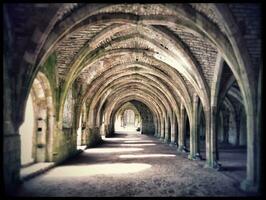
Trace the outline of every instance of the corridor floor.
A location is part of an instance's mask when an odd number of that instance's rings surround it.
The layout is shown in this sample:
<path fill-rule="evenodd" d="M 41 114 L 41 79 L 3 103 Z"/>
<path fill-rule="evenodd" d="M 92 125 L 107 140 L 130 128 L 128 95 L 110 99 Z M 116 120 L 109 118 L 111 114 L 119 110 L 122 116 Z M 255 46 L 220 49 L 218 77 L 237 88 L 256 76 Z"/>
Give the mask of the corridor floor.
<path fill-rule="evenodd" d="M 19 196 L 246 196 L 246 194 L 238 189 L 239 182 L 223 173 L 209 168 L 202 168 L 204 161 L 191 161 L 187 159 L 187 154 L 183 153 L 178 153 L 175 148 L 163 143 L 153 136 L 141 135 L 136 132 L 126 133 L 118 133 L 114 138 L 105 138 L 105 143 L 98 147 L 87 149 L 82 153 L 73 159 L 68 161 L 63 164 L 52 169 L 45 173 L 23 183 L 18 190 L 16 194 Z"/>

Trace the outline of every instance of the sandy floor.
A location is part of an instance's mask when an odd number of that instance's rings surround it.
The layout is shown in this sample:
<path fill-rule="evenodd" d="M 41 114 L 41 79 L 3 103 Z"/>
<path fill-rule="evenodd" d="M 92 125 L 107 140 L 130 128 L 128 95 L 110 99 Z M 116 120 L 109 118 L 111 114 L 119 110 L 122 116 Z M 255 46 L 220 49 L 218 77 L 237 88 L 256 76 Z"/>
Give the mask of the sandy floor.
<path fill-rule="evenodd" d="M 86 150 L 75 158 L 69 161 L 64 164 L 54 168 L 45 173 L 26 182 L 21 186 L 16 194 L 19 196 L 246 196 L 246 194 L 238 189 L 239 182 L 238 178 L 231 176 L 228 169 L 226 173 L 217 171 L 209 168 L 203 168 L 204 161 L 191 161 L 187 159 L 187 154 L 177 152 L 175 148 L 161 142 L 157 139 L 151 136 L 129 133 L 131 134 L 117 134 L 116 137 L 105 139 L 105 143 L 99 147 Z"/>

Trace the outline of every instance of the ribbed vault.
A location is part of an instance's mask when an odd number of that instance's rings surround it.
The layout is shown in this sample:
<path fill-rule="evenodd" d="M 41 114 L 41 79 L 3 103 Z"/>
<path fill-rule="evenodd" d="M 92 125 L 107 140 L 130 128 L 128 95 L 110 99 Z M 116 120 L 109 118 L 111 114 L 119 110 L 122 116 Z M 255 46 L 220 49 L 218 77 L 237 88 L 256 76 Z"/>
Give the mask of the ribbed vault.
<path fill-rule="evenodd" d="M 250 92 L 249 87 L 246 83 L 247 77 L 242 62 L 235 51 L 230 33 L 225 31 L 225 25 L 218 20 L 222 16 L 214 14 L 219 9 L 212 5 L 206 9 L 196 5 L 172 4 L 146 6 L 139 4 L 133 6 L 121 5 L 108 5 L 89 13 L 84 11 L 87 5 L 82 6 L 77 11 L 72 13 L 54 26 L 54 34 L 58 37 L 50 38 L 46 42 L 51 46 L 44 46 L 45 54 L 40 53 L 40 62 L 54 50 L 59 57 L 56 70 L 60 73 L 61 91 L 60 102 L 57 117 L 60 126 L 62 119 L 64 104 L 68 90 L 75 85 L 81 85 L 83 89 L 78 99 L 89 108 L 88 112 L 87 129 L 94 133 L 103 125 L 106 137 L 114 132 L 114 121 L 115 111 L 128 100 L 138 100 L 148 106 L 152 112 L 155 130 L 155 134 L 167 141 L 177 142 L 176 124 L 182 124 L 181 107 L 185 109 L 189 122 L 191 134 L 196 133 L 197 113 L 198 106 L 202 106 L 206 127 L 206 152 L 207 164 L 215 166 L 215 145 L 212 141 L 214 129 L 211 124 L 215 123 L 211 117 L 216 105 L 211 103 L 212 96 L 219 93 L 213 90 L 213 78 L 216 65 L 221 55 L 230 68 L 236 80 L 243 95 L 247 113 L 252 112 L 252 104 L 248 98 Z M 190 146 L 192 153 L 198 147 L 193 146 L 193 137 L 191 137 Z M 212 10 L 210 19 L 204 15 Z M 178 125 L 180 133 L 184 127 Z M 80 19 L 71 24 L 72 19 Z"/>
<path fill-rule="evenodd" d="M 116 120 L 120 120 L 126 109 L 132 109 L 141 121 L 141 132 L 154 135 L 176 147 L 181 151 L 187 149 L 185 134 L 188 120 L 190 159 L 196 159 L 200 151 L 197 132 L 198 126 L 204 125 L 204 147 L 207 167 L 219 168 L 217 156 L 217 137 L 216 124 L 222 124 L 224 119 L 230 120 L 236 117 L 235 124 L 246 119 L 247 124 L 245 128 L 248 140 L 247 173 L 247 178 L 242 187 L 258 184 L 258 156 L 253 145 L 257 137 L 253 134 L 258 124 L 255 119 L 257 115 L 257 84 L 255 80 L 259 73 L 252 66 L 251 58 L 243 36 L 229 6 L 216 4 L 117 4 L 82 4 L 46 5 L 36 5 L 36 13 L 32 10 L 29 14 L 32 18 L 39 10 L 46 11 L 50 8 L 53 15 L 50 20 L 41 15 L 38 19 L 44 22 L 42 26 L 37 23 L 29 24 L 25 31 L 31 31 L 31 25 L 37 27 L 32 37 L 17 43 L 23 48 L 14 53 L 14 61 L 19 60 L 20 71 L 16 74 L 24 75 L 18 79 L 18 84 L 23 86 L 21 95 L 16 93 L 20 87 L 13 88 L 18 99 L 14 106 L 21 110 L 16 114 L 10 113 L 5 119 L 16 121 L 18 128 L 23 120 L 23 112 L 30 89 L 33 84 L 35 91 L 41 76 L 47 76 L 50 91 L 46 91 L 53 100 L 53 111 L 56 122 L 54 126 L 55 136 L 67 141 L 74 135 L 59 135 L 64 132 L 71 133 L 77 129 L 81 130 L 81 144 L 95 144 L 101 142 L 101 136 L 110 137 L 114 135 Z M 57 150 L 64 145 L 55 140 L 54 149 L 49 151 L 49 160 L 65 158 L 69 153 L 67 148 L 62 155 L 57 157 Z M 12 9 L 18 14 L 23 16 L 23 6 L 16 8 L 10 6 L 5 9 L 5 13 L 11 13 Z M 9 22 L 18 20 L 14 14 L 5 14 L 5 26 L 9 27 Z M 67 112 L 75 113 L 69 121 L 69 126 L 65 126 L 64 119 Z M 6 34 L 9 42 L 6 46 L 14 46 L 11 36 Z M 9 75 L 14 73 L 9 70 L 6 75 L 14 81 Z M 16 27 L 21 27 L 21 20 Z M 8 60 L 5 65 L 13 62 Z M 25 5 L 25 10 L 31 8 Z M 38 75 L 40 70 L 44 73 Z M 231 113 L 228 117 L 226 111 Z M 30 41 L 28 46 L 25 41 Z M 9 87 L 14 87 L 12 82 Z M 236 118 L 240 115 L 241 119 Z"/>

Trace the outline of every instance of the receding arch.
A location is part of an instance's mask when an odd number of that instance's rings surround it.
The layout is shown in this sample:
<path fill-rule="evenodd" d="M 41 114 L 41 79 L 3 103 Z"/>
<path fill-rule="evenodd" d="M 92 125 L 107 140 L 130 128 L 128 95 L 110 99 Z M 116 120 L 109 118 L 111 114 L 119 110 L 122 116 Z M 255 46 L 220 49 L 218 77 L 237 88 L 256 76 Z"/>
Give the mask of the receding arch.
<path fill-rule="evenodd" d="M 39 118 L 41 124 L 49 115 L 56 115 L 56 124 L 49 122 L 49 127 L 55 127 L 56 133 L 62 134 L 62 122 L 65 99 L 70 89 L 75 87 L 86 73 L 81 74 L 82 70 L 87 68 L 91 73 L 89 83 L 94 84 L 94 78 L 99 79 L 99 83 L 104 84 L 104 78 L 99 71 L 91 71 L 89 68 L 102 62 L 108 68 L 108 73 L 112 73 L 113 65 L 106 63 L 113 58 L 127 58 L 120 55 L 128 54 L 132 55 L 137 54 L 143 60 L 150 56 L 155 61 L 162 63 L 169 67 L 155 67 L 154 63 L 144 67 L 142 63 L 137 67 L 141 69 L 138 75 L 137 81 L 131 82 L 134 86 L 123 85 L 123 81 L 113 82 L 108 86 L 108 92 L 112 92 L 110 88 L 122 86 L 121 90 L 114 90 L 124 95 L 127 89 L 133 89 L 134 92 L 138 91 L 137 96 L 132 93 L 130 97 L 142 99 L 151 107 L 155 106 L 153 113 L 156 129 L 160 129 L 161 135 L 165 138 L 165 132 L 169 131 L 169 120 L 172 128 L 176 114 L 177 121 L 181 118 L 178 114 L 184 105 L 189 119 L 191 114 L 192 94 L 198 95 L 203 105 L 203 109 L 206 126 L 206 149 L 207 165 L 215 167 L 215 146 L 216 138 L 213 123 L 220 106 L 231 108 L 230 102 L 243 105 L 241 116 L 245 113 L 247 124 L 246 128 L 248 143 L 247 178 L 241 187 L 245 189 L 255 189 L 259 179 L 260 170 L 260 143 L 255 147 L 260 138 L 260 82 L 256 82 L 257 66 L 253 67 L 250 58 L 254 56 L 248 53 L 244 38 L 239 29 L 234 13 L 225 5 L 210 4 L 207 10 L 214 12 L 214 20 L 207 14 L 206 10 L 195 9 L 193 5 L 169 4 L 158 4 L 154 11 L 155 4 L 146 7 L 140 4 L 135 4 L 135 8 L 125 9 L 123 4 L 117 5 L 106 4 L 102 5 L 83 5 L 73 10 L 60 9 L 56 12 L 59 6 L 55 5 L 53 13 L 57 16 L 51 16 L 51 22 L 45 18 L 45 23 L 30 23 L 20 31 L 29 43 L 24 46 L 20 47 L 19 43 L 24 39 L 16 36 L 13 41 L 18 41 L 17 50 L 12 57 L 5 53 L 5 66 L 8 84 L 8 89 L 5 93 L 5 100 L 11 98 L 12 103 L 8 103 L 7 116 L 5 118 L 6 132 L 11 134 L 18 135 L 18 128 L 22 122 L 27 98 L 30 94 L 31 85 L 33 84 L 41 65 L 47 60 L 48 56 L 55 52 L 58 45 L 78 29 L 105 22 L 107 26 L 99 32 L 94 32 L 95 35 L 81 46 L 74 46 L 79 49 L 70 66 L 78 67 L 62 78 L 54 83 L 50 80 L 54 71 L 45 72 L 56 95 L 51 95 L 52 102 L 56 109 L 45 109 L 40 103 Z M 219 99 L 218 103 L 215 102 L 218 95 L 217 84 L 220 80 L 219 76 L 214 84 L 214 88 L 208 88 L 200 66 L 194 61 L 193 54 L 182 46 L 177 38 L 171 36 L 180 35 L 172 29 L 176 28 L 195 33 L 213 46 L 218 51 L 220 62 L 228 63 L 233 75 L 230 81 L 238 83 L 238 87 L 233 89 L 229 83 Z M 97 97 L 93 98 L 88 94 L 88 99 L 78 99 L 78 101 L 84 102 L 89 110 L 91 105 L 96 113 L 94 117 L 95 121 L 93 125 L 97 126 L 108 117 L 109 122 L 113 123 L 113 109 L 117 109 L 117 104 L 108 101 L 108 97 L 115 101 L 119 101 L 113 95 L 105 95 L 99 92 Z M 17 28 L 13 29 L 9 22 L 14 21 L 14 28 L 18 23 L 9 16 L 8 9 L 4 9 L 6 27 L 8 35 L 6 45 L 9 49 L 16 50 L 13 46 L 9 48 L 12 39 L 10 30 L 14 30 L 15 37 L 17 33 Z M 174 76 L 169 76 L 170 69 L 176 68 L 176 77 L 181 76 L 182 88 L 175 87 Z M 127 31 L 118 30 L 122 27 L 128 30 L 137 29 L 144 34 L 123 34 Z M 148 87 L 142 87 L 138 78 L 143 80 L 144 85 L 153 79 L 163 86 L 159 87 L 154 82 Z M 91 84 L 84 84 L 79 97 L 90 91 Z M 13 180 L 17 173 L 14 166 L 6 175 Z M 121 69 L 116 75 L 122 79 L 127 77 Z M 44 93 L 40 92 L 36 97 L 45 103 Z M 41 89 L 42 80 L 37 80 L 36 91 Z M 94 87 L 95 91 L 106 91 L 99 87 Z M 164 83 L 167 77 L 171 80 L 169 85 Z M 143 96 L 147 91 L 150 96 L 148 98 Z M 78 112 L 84 114 L 81 108 L 77 108 Z M 158 70 L 163 72 L 156 77 Z M 13 147 L 12 152 L 16 153 L 18 151 Z M 18 63 L 19 69 L 12 65 Z M 16 54 L 20 54 L 16 62 Z M 34 33 L 30 39 L 31 30 Z M 134 40 L 139 40 L 139 43 L 134 43 Z M 5 163 L 10 164 L 9 158 Z M 222 68 L 218 66 L 218 73 Z M 19 143 L 19 136 L 15 140 Z M 55 121 L 52 116 L 50 121 Z M 132 52 L 132 48 L 138 49 Z M 8 136 L 4 140 L 9 141 Z M 42 149 L 42 143 L 38 146 Z M 45 126 L 42 130 L 48 129 Z M 12 73 L 17 69 L 17 73 Z M 148 72 L 150 68 L 152 72 Z"/>
<path fill-rule="evenodd" d="M 139 131 L 141 132 L 142 128 L 142 123 L 139 111 L 138 110 L 131 102 L 128 102 L 119 108 L 120 109 L 116 112 L 115 117 L 115 131 L 118 130 L 132 130 L 132 129 L 136 131 L 138 130 Z M 127 122 L 127 118 L 125 120 L 125 117 L 133 117 L 133 116 L 129 116 L 126 114 L 124 113 L 128 112 L 129 111 L 133 112 L 134 116 L 134 120 L 132 121 L 135 121 L 128 126 Z M 121 128 L 123 127 L 124 129 Z M 139 130 L 138 129 L 139 127 Z"/>
<path fill-rule="evenodd" d="M 52 93 L 49 81 L 43 73 L 39 72 L 35 80 L 34 80 L 29 98 L 31 98 L 33 107 L 32 114 L 35 117 L 31 120 L 33 129 L 31 144 L 27 143 L 32 146 L 32 152 L 30 152 L 32 156 L 32 163 L 41 162 L 50 162 L 54 161 L 53 154 L 54 127 L 55 121 L 55 113 Z"/>
<path fill-rule="evenodd" d="M 121 99 L 115 103 L 114 108 L 109 118 L 111 121 L 110 120 L 111 127 L 112 125 L 112 121 L 111 119 L 113 119 L 115 114 L 120 107 L 126 102 L 133 101 L 138 101 L 142 103 L 147 106 L 152 113 L 154 126 L 154 133 L 152 134 L 159 135 L 160 133 L 161 129 L 162 118 L 162 114 L 161 116 L 160 111 L 156 110 L 158 109 L 157 107 L 153 105 L 153 103 L 146 100 L 145 101 L 145 97 L 141 95 L 127 94 L 125 95 L 123 95 Z M 153 130 L 152 128 L 151 130 Z"/>

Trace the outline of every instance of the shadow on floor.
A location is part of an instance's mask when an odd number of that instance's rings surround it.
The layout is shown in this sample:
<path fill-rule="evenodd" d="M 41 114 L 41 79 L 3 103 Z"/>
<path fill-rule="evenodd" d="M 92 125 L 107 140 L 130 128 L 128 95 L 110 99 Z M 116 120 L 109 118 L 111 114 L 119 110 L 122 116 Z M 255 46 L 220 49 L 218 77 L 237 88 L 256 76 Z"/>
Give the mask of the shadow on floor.
<path fill-rule="evenodd" d="M 246 166 L 222 166 L 221 172 L 222 171 L 245 171 L 246 170 Z"/>

